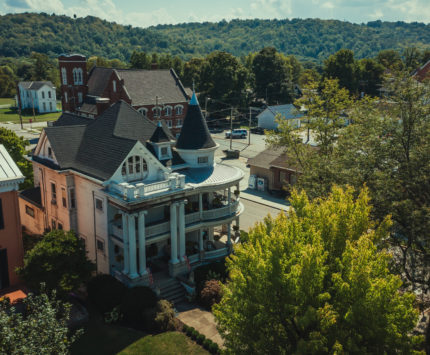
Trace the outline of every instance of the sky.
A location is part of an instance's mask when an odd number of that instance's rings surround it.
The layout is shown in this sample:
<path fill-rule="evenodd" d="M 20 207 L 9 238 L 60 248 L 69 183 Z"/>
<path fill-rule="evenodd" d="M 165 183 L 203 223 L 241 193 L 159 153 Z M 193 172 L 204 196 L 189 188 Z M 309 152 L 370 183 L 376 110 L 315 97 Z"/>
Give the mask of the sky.
<path fill-rule="evenodd" d="M 159 24 L 173 24 L 187 22 L 196 22 L 228 20 L 236 18 L 244 19 L 253 18 L 275 19 L 296 18 L 313 18 L 345 20 L 350 22 L 359 23 L 377 20 L 390 21 L 421 22 L 430 23 L 430 0 L 210 0 L 75 0 L 0 0 L 0 14 L 24 12 L 43 12 L 82 17 L 90 15 L 118 23 L 140 27 L 146 27 Z"/>

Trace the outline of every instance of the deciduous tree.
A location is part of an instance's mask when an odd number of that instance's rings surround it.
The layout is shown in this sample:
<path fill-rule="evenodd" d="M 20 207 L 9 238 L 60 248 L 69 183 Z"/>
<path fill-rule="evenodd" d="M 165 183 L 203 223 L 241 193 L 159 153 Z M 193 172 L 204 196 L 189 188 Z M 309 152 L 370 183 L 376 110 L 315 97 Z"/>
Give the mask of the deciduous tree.
<path fill-rule="evenodd" d="M 320 199 L 310 202 L 304 192 L 293 192 L 288 217 L 281 213 L 276 219 L 269 216 L 250 231 L 248 242 L 236 247 L 234 255 L 228 261 L 230 280 L 224 288 L 224 295 L 220 304 L 214 306 L 214 313 L 228 350 L 236 354 L 299 354 L 350 353 L 363 354 L 410 353 L 423 339 L 409 335 L 416 324 L 418 312 L 413 305 L 415 297 L 412 293 L 400 293 L 401 279 L 390 272 L 391 255 L 385 250 L 377 248 L 388 235 L 389 217 L 377 226 L 371 219 L 368 192 L 363 189 L 355 201 L 352 188 L 344 190 L 335 187 L 326 199 Z"/>

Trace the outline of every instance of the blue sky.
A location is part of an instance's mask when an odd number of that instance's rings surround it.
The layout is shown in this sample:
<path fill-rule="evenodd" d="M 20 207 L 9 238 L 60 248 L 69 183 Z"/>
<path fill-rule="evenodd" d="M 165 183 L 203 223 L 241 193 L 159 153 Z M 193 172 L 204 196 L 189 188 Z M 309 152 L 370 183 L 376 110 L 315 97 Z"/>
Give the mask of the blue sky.
<path fill-rule="evenodd" d="M 396 21 L 400 20 L 408 22 L 414 21 L 430 23 L 430 0 L 210 0 L 68 0 L 0 0 L 0 14 L 19 12 L 42 12 L 71 15 L 75 14 L 79 17 L 90 15 L 123 24 L 130 24 L 134 26 L 145 27 L 158 24 L 172 24 L 186 22 L 218 21 L 222 19 L 243 18 L 316 18 L 345 20 L 358 23 L 379 20 Z"/>

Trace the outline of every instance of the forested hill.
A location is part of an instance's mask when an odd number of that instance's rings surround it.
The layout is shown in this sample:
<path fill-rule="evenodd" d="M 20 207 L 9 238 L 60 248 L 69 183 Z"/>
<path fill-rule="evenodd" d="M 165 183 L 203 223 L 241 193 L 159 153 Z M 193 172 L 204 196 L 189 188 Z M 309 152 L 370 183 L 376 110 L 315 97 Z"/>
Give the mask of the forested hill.
<path fill-rule="evenodd" d="M 32 51 L 48 54 L 53 57 L 64 52 L 78 52 L 89 56 L 93 55 L 120 59 L 127 62 L 134 50 L 150 52 L 166 53 L 186 59 L 203 56 L 215 50 L 223 50 L 238 56 L 257 51 L 266 46 L 274 46 L 281 52 L 295 55 L 300 59 L 306 59 L 320 62 L 342 48 L 352 49 L 358 58 L 375 56 L 381 49 L 394 49 L 401 50 L 407 47 L 430 48 L 430 26 L 422 23 L 387 22 L 376 21 L 365 24 L 355 24 L 340 21 L 312 19 L 272 20 L 241 20 L 223 21 L 216 23 L 190 23 L 175 25 L 161 25 L 144 29 L 120 25 L 93 17 L 80 18 L 74 19 L 69 17 L 43 14 L 25 13 L 0 16 L 0 56 L 16 57 L 29 56 Z"/>

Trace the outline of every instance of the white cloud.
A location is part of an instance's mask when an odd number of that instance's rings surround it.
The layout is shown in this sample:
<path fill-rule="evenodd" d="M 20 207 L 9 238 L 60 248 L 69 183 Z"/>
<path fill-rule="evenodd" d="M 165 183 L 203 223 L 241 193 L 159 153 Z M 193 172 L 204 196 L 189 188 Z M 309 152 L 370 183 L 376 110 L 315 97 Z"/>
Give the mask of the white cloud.
<path fill-rule="evenodd" d="M 322 7 L 328 9 L 334 9 L 335 7 L 335 6 L 332 2 L 328 1 L 324 3 L 323 3 Z"/>
<path fill-rule="evenodd" d="M 292 0 L 255 0 L 250 4 L 250 7 L 253 11 L 254 17 L 266 17 L 281 18 L 289 16 L 292 14 Z"/>

